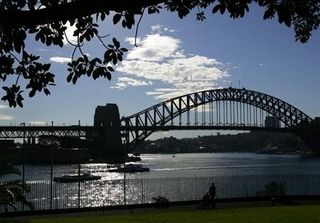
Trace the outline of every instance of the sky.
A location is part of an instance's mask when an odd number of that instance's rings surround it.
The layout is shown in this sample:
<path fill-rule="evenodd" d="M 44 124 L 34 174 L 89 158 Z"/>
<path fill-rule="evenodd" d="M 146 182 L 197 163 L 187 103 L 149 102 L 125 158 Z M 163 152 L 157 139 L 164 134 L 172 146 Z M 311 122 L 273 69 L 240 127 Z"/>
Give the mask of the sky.
<path fill-rule="evenodd" d="M 32 98 L 28 98 L 26 93 L 23 108 L 9 108 L 5 102 L 0 101 L 0 125 L 18 125 L 23 122 L 29 125 L 44 125 L 52 122 L 56 125 L 75 125 L 79 119 L 82 125 L 92 125 L 94 113 L 96 106 L 108 103 L 117 103 L 122 117 L 133 114 L 169 98 L 206 89 L 229 87 L 243 87 L 275 96 L 293 105 L 312 117 L 320 116 L 320 30 L 314 31 L 310 40 L 304 44 L 295 41 L 293 29 L 279 23 L 275 20 L 262 20 L 263 14 L 259 8 L 251 6 L 250 11 L 244 18 L 234 20 L 225 15 L 212 15 L 209 11 L 206 15 L 207 19 L 202 22 L 197 21 L 195 13 L 182 20 L 175 14 L 163 11 L 158 15 L 144 15 L 138 31 L 137 41 L 138 47 L 134 46 L 136 28 L 124 29 L 119 25 L 114 26 L 110 21 L 99 24 L 101 35 L 110 34 L 109 42 L 114 35 L 123 46 L 129 49 L 124 61 L 115 67 L 116 71 L 112 76 L 112 80 L 100 79 L 94 80 L 84 77 L 80 79 L 76 85 L 67 82 L 67 63 L 72 55 L 73 47 L 66 42 L 64 48 L 54 47 L 46 47 L 34 41 L 34 37 L 28 39 L 26 48 L 41 56 L 42 61 L 52 63 L 51 71 L 56 74 L 56 86 L 50 88 L 51 92 L 50 96 L 39 94 Z M 95 40 L 84 46 L 83 50 L 90 57 L 103 57 L 104 50 L 99 41 Z M 72 26 L 67 32 L 72 33 Z"/>

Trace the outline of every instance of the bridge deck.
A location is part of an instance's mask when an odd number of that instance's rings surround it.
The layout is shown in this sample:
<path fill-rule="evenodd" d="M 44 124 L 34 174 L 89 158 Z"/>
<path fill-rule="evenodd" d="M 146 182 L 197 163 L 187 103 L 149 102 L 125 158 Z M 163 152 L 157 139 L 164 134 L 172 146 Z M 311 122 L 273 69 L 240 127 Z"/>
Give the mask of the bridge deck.
<path fill-rule="evenodd" d="M 103 127 L 85 126 L 0 126 L 0 138 L 25 138 L 32 137 L 37 138 L 41 136 L 45 136 L 50 135 L 62 137 L 64 136 L 79 137 L 85 137 L 92 136 L 95 132 L 103 131 Z M 121 126 L 120 129 L 122 131 L 159 131 L 182 130 L 234 130 L 245 131 L 243 130 L 252 131 L 261 131 L 284 132 L 294 132 L 293 129 L 287 128 L 268 128 L 257 126 L 232 125 L 228 126 L 208 125 L 190 125 L 186 126 L 182 125 L 167 125 L 165 126 Z"/>

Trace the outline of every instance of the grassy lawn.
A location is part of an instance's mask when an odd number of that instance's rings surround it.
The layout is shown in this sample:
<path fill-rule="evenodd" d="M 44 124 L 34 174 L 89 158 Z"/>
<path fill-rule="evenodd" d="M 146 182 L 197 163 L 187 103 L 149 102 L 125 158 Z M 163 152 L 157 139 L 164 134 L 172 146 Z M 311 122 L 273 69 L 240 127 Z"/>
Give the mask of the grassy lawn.
<path fill-rule="evenodd" d="M 320 205 L 311 205 L 309 206 L 288 206 L 249 208 L 226 209 L 218 210 L 204 210 L 176 211 L 171 210 L 151 211 L 149 213 L 119 214 L 101 216 L 75 217 L 59 217 L 37 218 L 29 219 L 28 222 L 35 223 L 109 223 L 126 223 L 124 222 L 133 223 L 210 223 L 268 223 L 278 222 L 281 223 L 309 223 L 320 223 Z"/>

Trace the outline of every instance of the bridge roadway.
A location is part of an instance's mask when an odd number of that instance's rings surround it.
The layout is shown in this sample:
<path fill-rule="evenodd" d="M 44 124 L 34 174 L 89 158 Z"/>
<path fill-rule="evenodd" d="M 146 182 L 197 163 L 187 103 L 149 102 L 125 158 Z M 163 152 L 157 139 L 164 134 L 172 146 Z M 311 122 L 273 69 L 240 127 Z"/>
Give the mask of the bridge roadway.
<path fill-rule="evenodd" d="M 38 138 L 41 136 L 46 136 L 51 135 L 61 137 L 67 136 L 74 137 L 81 137 L 86 138 L 90 137 L 97 136 L 99 132 L 104 131 L 103 127 L 85 126 L 0 126 L 0 138 L 4 139 L 25 138 Z M 288 128 L 267 128 L 259 126 L 230 125 L 229 126 L 209 125 L 167 125 L 163 126 L 121 126 L 120 128 L 121 132 L 130 131 L 159 131 L 182 130 L 236 130 L 259 131 L 286 132 L 294 132 L 294 129 Z"/>
<path fill-rule="evenodd" d="M 37 138 L 41 136 L 45 136 L 49 135 L 60 136 L 82 137 L 86 137 L 88 132 L 92 132 L 94 128 L 95 127 L 89 126 L 0 126 L 0 138 Z"/>

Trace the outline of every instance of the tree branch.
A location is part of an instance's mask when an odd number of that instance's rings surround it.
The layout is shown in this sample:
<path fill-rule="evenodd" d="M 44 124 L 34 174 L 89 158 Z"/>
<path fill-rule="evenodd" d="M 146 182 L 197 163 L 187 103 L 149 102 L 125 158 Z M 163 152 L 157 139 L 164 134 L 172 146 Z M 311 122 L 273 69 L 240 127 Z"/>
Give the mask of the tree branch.
<path fill-rule="evenodd" d="M 145 9 L 145 7 L 142 11 L 141 15 L 137 24 L 135 35 L 135 45 L 137 48 L 137 40 L 138 30 L 142 19 L 144 14 Z"/>
<path fill-rule="evenodd" d="M 0 26 L 5 26 L 40 25 L 51 23 L 57 21 L 65 21 L 74 19 L 90 15 L 95 14 L 102 11 L 136 11 L 137 13 L 141 12 L 141 9 L 150 6 L 159 4 L 165 2 L 165 0 L 114 0 L 110 1 L 100 0 L 79 0 L 75 1 L 36 10 L 10 10 L 0 11 Z"/>

